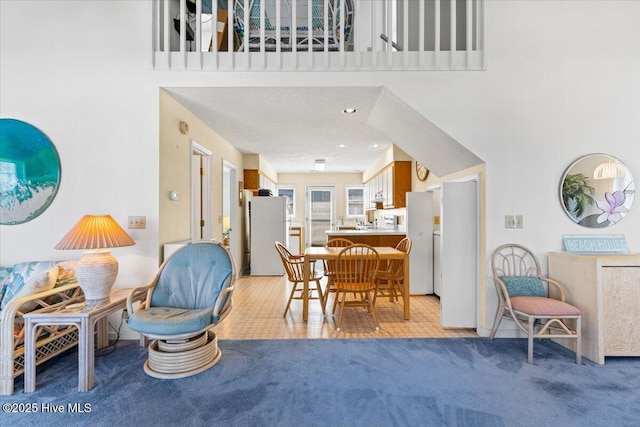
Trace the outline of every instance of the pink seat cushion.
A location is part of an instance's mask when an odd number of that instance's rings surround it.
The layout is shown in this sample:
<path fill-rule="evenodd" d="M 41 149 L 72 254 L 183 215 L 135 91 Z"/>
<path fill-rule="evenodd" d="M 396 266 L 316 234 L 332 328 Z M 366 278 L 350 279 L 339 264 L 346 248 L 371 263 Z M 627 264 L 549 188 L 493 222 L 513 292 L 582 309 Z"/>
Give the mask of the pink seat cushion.
<path fill-rule="evenodd" d="M 573 316 L 581 314 L 580 310 L 573 306 L 564 302 L 550 298 L 533 296 L 519 296 L 510 298 L 511 302 L 512 308 L 520 312 L 538 316 Z"/>

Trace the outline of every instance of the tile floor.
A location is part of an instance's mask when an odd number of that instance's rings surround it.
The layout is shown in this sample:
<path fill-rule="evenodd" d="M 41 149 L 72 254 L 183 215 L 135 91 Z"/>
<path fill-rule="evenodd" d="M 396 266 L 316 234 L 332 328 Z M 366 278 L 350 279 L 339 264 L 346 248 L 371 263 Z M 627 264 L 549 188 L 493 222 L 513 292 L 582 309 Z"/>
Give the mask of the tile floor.
<path fill-rule="evenodd" d="M 439 311 L 439 298 L 434 296 L 411 296 L 411 319 L 407 321 L 402 318 L 402 302 L 389 302 L 388 298 L 377 298 L 376 307 L 380 327 L 380 331 L 375 331 L 371 315 L 359 308 L 346 307 L 341 332 L 336 331 L 333 315 L 323 316 L 319 300 L 310 300 L 308 322 L 302 321 L 302 300 L 293 300 L 287 316 L 283 319 L 283 314 L 292 284 L 287 281 L 285 276 L 245 276 L 237 280 L 233 300 L 233 308 L 229 316 L 214 328 L 219 339 L 291 339 L 356 338 L 443 338 L 478 337 L 474 329 L 441 328 L 440 324 Z M 331 294 L 327 306 L 328 313 L 333 302 L 334 294 Z"/>

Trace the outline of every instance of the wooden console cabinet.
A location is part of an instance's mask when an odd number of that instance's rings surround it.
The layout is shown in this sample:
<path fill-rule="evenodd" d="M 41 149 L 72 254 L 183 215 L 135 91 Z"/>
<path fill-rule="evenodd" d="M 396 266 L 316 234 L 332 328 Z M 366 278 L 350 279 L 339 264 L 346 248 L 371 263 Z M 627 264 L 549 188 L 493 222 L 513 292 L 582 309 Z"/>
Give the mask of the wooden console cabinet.
<path fill-rule="evenodd" d="M 640 254 L 632 255 L 576 255 L 552 252 L 548 254 L 548 265 L 549 277 L 562 283 L 566 289 L 566 301 L 580 309 L 582 313 L 583 356 L 599 364 L 605 364 L 605 356 L 640 356 Z M 575 341 L 568 342 L 557 341 L 575 351 Z"/>

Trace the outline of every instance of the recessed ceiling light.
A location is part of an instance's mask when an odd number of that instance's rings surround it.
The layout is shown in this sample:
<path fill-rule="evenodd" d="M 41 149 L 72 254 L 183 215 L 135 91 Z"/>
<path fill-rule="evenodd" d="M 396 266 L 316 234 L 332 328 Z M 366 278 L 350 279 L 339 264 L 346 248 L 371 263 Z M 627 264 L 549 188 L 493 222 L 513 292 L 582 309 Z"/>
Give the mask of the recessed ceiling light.
<path fill-rule="evenodd" d="M 374 148 L 378 148 L 379 146 L 379 144 L 372 144 L 371 147 Z"/>
<path fill-rule="evenodd" d="M 341 111 L 345 114 L 353 114 L 357 112 L 357 109 L 353 108 L 346 108 Z"/>
<path fill-rule="evenodd" d="M 341 144 L 337 145 L 337 148 L 345 148 L 348 146 L 345 144 Z"/>

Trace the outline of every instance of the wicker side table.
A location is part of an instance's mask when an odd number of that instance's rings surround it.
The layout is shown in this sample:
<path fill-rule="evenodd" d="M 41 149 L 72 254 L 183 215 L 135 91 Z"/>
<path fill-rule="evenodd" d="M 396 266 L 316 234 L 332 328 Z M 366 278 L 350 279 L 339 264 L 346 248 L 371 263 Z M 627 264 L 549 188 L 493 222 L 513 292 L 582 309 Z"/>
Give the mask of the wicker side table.
<path fill-rule="evenodd" d="M 54 308 L 47 308 L 31 312 L 24 315 L 25 323 L 25 352 L 24 393 L 34 392 L 36 388 L 35 342 L 38 336 L 37 328 L 56 325 L 72 325 L 77 327 L 79 332 L 78 351 L 78 392 L 85 392 L 91 390 L 94 386 L 94 362 L 96 326 L 97 330 L 98 348 L 106 347 L 108 343 L 107 316 L 126 307 L 126 299 L 132 289 L 111 289 L 109 298 L 85 302 L 83 297 L 69 300 L 67 304 Z M 144 299 L 144 295 L 139 295 L 137 301 Z"/>

